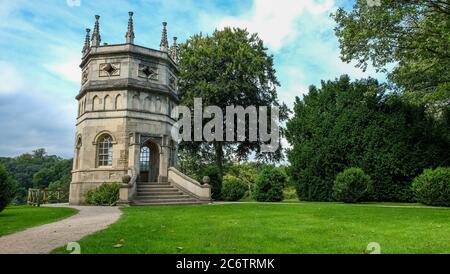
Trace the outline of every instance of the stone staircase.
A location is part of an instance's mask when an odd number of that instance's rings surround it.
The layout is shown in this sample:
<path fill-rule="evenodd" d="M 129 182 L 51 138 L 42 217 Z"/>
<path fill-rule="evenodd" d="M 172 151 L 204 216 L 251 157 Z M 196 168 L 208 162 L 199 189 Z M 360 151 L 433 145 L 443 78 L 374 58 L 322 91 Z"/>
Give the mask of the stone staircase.
<path fill-rule="evenodd" d="M 173 205 L 199 204 L 203 203 L 196 198 L 189 195 L 180 190 L 169 183 L 158 183 L 137 183 L 137 193 L 135 199 L 130 203 L 133 205 Z"/>

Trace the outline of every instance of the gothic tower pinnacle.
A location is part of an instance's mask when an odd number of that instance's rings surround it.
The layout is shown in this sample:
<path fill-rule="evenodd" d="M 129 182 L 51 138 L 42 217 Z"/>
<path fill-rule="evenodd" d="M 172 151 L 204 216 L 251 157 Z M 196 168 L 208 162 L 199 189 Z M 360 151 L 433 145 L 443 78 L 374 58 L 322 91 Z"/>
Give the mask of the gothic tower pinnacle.
<path fill-rule="evenodd" d="M 129 14 L 128 28 L 125 38 L 126 36 L 126 43 L 129 44 L 133 44 L 134 42 L 135 35 L 134 33 L 133 16 L 133 12 L 130 11 Z"/>
<path fill-rule="evenodd" d="M 84 55 L 88 53 L 90 49 L 90 31 L 92 31 L 88 28 L 86 28 L 86 33 L 84 45 L 82 52 L 83 54 Z"/>
<path fill-rule="evenodd" d="M 171 48 L 170 49 L 170 55 L 173 61 L 176 63 L 178 62 L 178 52 L 177 37 L 173 37 L 173 44 Z"/>
<path fill-rule="evenodd" d="M 92 45 L 93 47 L 97 47 L 100 46 L 101 40 L 101 38 L 99 26 L 99 21 L 100 17 L 99 15 L 95 15 L 95 19 L 96 19 L 92 36 Z"/>
<path fill-rule="evenodd" d="M 165 22 L 161 23 L 163 24 L 162 37 L 161 36 L 160 50 L 166 52 L 170 51 L 169 50 L 169 47 L 167 35 L 167 23 Z"/>

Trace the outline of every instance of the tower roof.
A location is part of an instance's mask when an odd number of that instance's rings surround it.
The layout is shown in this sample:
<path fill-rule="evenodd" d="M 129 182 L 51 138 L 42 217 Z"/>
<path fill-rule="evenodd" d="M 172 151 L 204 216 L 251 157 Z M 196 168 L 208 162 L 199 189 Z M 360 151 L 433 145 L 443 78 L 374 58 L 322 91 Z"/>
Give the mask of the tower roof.
<path fill-rule="evenodd" d="M 124 44 L 109 44 L 105 43 L 101 46 L 100 22 L 99 24 L 100 16 L 95 14 L 95 22 L 91 38 L 87 36 L 85 42 L 85 46 L 83 47 L 82 66 L 91 56 L 100 54 L 104 55 L 109 54 L 114 54 L 120 52 L 126 52 L 126 50 L 139 54 L 145 52 L 147 55 L 150 51 L 167 53 L 166 55 L 172 62 L 175 67 L 178 59 L 178 46 L 176 37 L 174 37 L 173 44 L 169 48 L 167 28 L 167 22 L 162 23 L 163 27 L 161 36 L 160 47 L 159 49 L 152 49 L 147 47 L 135 45 L 134 42 L 135 35 L 134 28 L 134 23 L 133 16 L 134 14 L 131 10 L 129 13 L 127 31 L 125 35 L 126 40 Z M 135 47 L 122 47 L 125 45 L 132 45 Z M 90 29 L 87 29 L 87 35 L 90 33 Z M 155 53 L 154 56 L 158 56 L 161 54 Z"/>

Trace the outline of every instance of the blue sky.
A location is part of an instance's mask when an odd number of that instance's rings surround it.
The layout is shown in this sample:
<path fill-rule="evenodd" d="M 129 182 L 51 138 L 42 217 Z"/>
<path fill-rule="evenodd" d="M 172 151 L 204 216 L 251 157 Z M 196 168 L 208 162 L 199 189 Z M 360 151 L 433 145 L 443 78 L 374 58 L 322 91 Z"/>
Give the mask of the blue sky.
<path fill-rule="evenodd" d="M 95 14 L 101 15 L 100 23 L 102 41 L 111 44 L 124 42 L 127 23 L 128 11 L 134 11 L 136 44 L 154 48 L 159 48 L 162 21 L 168 21 L 169 36 L 178 36 L 181 43 L 196 32 L 210 33 L 225 26 L 245 27 L 251 32 L 258 33 L 274 56 L 277 75 L 281 83 L 278 93 L 281 100 L 292 106 L 295 97 L 306 93 L 309 85 L 319 85 L 321 80 L 333 79 L 342 74 L 349 74 L 353 79 L 370 76 L 380 78 L 371 68 L 364 73 L 350 64 L 340 62 L 338 43 L 333 31 L 334 23 L 328 16 L 339 6 L 351 7 L 353 1 L 347 0 L 216 0 L 142 0 L 136 1 L 114 0 L 47 0 L 43 1 L 21 0 L 0 0 L 0 156 L 16 156 L 40 147 L 46 148 L 49 153 L 68 158 L 72 157 L 77 103 L 74 98 L 80 88 L 80 61 L 86 27 L 92 28 Z"/>

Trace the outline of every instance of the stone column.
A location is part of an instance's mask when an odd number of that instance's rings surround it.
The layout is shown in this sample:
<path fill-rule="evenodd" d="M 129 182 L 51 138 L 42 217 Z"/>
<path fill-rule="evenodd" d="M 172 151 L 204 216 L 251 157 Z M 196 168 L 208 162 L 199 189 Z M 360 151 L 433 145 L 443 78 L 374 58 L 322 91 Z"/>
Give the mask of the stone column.
<path fill-rule="evenodd" d="M 169 166 L 170 148 L 167 143 L 168 143 L 168 139 L 167 136 L 162 136 L 161 146 L 160 150 L 159 173 L 158 181 L 159 183 L 168 181 L 168 170 Z"/>
<path fill-rule="evenodd" d="M 140 137 L 138 133 L 131 133 L 130 136 L 129 150 L 128 169 L 134 170 L 137 174 L 135 175 L 139 176 L 139 172 L 140 172 L 139 168 L 140 152 Z"/>

